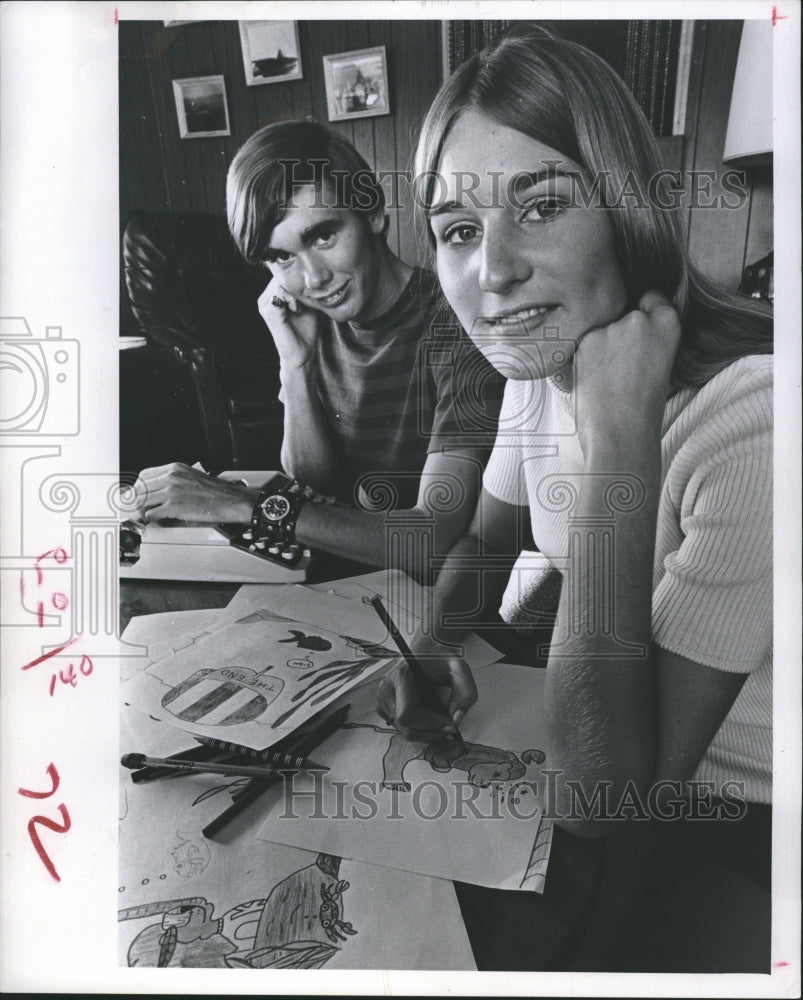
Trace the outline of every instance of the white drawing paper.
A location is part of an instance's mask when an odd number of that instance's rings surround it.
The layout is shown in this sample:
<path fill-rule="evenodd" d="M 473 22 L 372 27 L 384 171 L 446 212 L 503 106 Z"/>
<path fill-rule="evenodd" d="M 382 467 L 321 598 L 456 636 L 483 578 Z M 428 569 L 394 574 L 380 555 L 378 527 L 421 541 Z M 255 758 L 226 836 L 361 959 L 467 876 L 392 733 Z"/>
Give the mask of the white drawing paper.
<path fill-rule="evenodd" d="M 125 642 L 131 646 L 142 648 L 142 655 L 121 658 L 121 681 L 129 680 L 145 669 L 210 635 L 227 620 L 227 609 L 208 609 L 173 612 L 165 612 L 132 618 L 122 635 Z"/>
<path fill-rule="evenodd" d="M 408 741 L 370 709 L 355 704 L 346 724 L 327 742 L 326 759 L 330 772 L 300 775 L 286 786 L 282 808 L 271 811 L 257 835 L 261 839 L 319 851 L 394 868 L 497 888 L 543 891 L 551 837 L 551 824 L 541 824 L 541 767 L 545 764 L 542 716 L 543 671 L 522 666 L 495 664 L 475 673 L 479 699 L 460 725 L 466 752 L 450 737 L 429 743 Z"/>

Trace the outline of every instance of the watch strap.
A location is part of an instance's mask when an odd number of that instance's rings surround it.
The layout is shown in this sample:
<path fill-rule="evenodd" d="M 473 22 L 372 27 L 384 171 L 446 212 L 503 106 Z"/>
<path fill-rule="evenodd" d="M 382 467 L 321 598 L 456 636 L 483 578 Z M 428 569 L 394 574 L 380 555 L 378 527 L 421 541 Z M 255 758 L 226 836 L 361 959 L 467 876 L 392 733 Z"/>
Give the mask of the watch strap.
<path fill-rule="evenodd" d="M 281 475 L 273 478 L 266 486 L 262 488 L 252 511 L 251 524 L 252 543 L 257 547 L 262 543 L 276 542 L 286 545 L 295 543 L 295 527 L 298 516 L 305 503 L 313 498 L 314 492 L 309 488 L 288 477 Z M 287 501 L 287 511 L 278 519 L 268 518 L 265 508 L 267 501 L 280 496 Z"/>

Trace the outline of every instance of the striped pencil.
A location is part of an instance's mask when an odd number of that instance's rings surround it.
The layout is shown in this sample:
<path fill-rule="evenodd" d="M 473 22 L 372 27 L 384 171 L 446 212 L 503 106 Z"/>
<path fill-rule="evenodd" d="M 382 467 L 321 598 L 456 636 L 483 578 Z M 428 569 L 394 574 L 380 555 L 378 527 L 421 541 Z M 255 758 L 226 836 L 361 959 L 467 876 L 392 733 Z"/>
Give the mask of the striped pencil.
<path fill-rule="evenodd" d="M 236 743 L 203 736 L 194 736 L 196 740 L 203 745 L 217 750 L 224 753 L 231 753 L 254 759 L 281 768 L 305 770 L 318 770 L 329 771 L 328 766 L 316 762 L 304 757 L 271 749 L 263 750 L 257 750 Z"/>
<path fill-rule="evenodd" d="M 348 716 L 350 705 L 346 704 L 334 712 L 330 712 L 326 709 L 320 710 L 297 731 L 279 741 L 282 746 L 287 747 L 291 756 L 304 755 L 322 743 L 340 727 Z M 214 838 L 252 803 L 274 785 L 284 778 L 284 772 L 275 769 L 267 779 L 252 779 L 237 793 L 237 797 L 227 809 L 203 828 L 203 835 L 210 839 Z"/>

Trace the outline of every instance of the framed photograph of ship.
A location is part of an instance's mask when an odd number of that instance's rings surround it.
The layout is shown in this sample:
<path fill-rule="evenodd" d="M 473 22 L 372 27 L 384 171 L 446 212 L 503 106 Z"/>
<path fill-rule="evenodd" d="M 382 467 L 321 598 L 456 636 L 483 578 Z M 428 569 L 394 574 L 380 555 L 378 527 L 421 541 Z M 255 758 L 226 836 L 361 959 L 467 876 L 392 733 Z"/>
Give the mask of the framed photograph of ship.
<path fill-rule="evenodd" d="M 297 21 L 238 21 L 246 82 L 248 86 L 253 86 L 288 81 L 302 78 L 302 74 Z"/>
<path fill-rule="evenodd" d="M 336 54 L 323 57 L 328 116 L 329 121 L 352 119 L 390 114 L 390 107 L 386 53 L 385 46 L 371 48 Z"/>
<path fill-rule="evenodd" d="M 230 127 L 224 77 L 220 75 L 179 79 L 173 81 L 173 87 L 180 135 L 181 139 L 226 136 L 230 135 Z"/>

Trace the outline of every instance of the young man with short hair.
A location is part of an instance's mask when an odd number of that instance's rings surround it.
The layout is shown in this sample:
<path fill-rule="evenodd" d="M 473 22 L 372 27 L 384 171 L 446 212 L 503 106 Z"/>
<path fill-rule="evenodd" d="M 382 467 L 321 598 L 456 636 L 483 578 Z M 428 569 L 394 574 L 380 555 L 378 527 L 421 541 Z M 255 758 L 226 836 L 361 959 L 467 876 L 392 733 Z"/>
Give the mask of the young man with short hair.
<path fill-rule="evenodd" d="M 179 464 L 146 470 L 140 475 L 145 518 L 251 523 L 268 538 L 289 539 L 370 565 L 395 565 L 421 578 L 432 551 L 445 554 L 467 527 L 479 494 L 483 467 L 493 443 L 504 382 L 463 333 L 456 319 L 443 305 L 435 276 L 404 262 L 388 248 L 384 192 L 367 164 L 350 144 L 320 124 L 289 121 L 258 130 L 240 149 L 227 174 L 227 208 L 230 231 L 246 261 L 263 263 L 273 275 L 258 304 L 278 350 L 284 408 L 283 469 L 296 480 L 272 496 L 216 480 Z M 390 558 L 388 526 L 402 524 L 418 540 Z M 313 493 L 335 498 L 336 503 L 307 502 Z"/>

